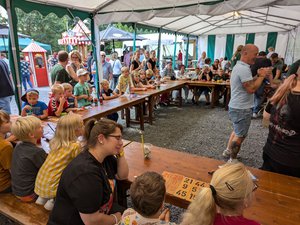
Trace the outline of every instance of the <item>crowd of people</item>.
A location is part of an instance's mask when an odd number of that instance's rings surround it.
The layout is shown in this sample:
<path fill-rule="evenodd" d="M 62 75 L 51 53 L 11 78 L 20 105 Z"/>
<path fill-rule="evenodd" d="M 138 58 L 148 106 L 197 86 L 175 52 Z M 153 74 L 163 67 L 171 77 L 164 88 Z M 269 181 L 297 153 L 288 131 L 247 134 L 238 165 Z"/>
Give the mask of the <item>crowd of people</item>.
<path fill-rule="evenodd" d="M 22 97 L 23 102 L 21 116 L 11 124 L 9 104 L 13 91 L 8 63 L 0 59 L 0 71 L 3 75 L 0 89 L 6 89 L 8 94 L 0 97 L 0 183 L 0 193 L 12 193 L 23 202 L 34 202 L 43 206 L 48 210 L 52 210 L 48 224 L 157 224 L 170 224 L 170 210 L 163 207 L 166 193 L 165 181 L 162 176 L 154 172 L 146 172 L 135 179 L 130 188 L 130 195 L 133 208 L 126 209 L 115 202 L 115 194 L 119 180 L 128 179 L 129 169 L 124 153 L 122 137 L 123 127 L 117 123 L 119 114 L 114 113 L 100 120 L 92 119 L 85 123 L 79 115 L 70 111 L 79 111 L 92 104 L 98 104 L 97 94 L 93 82 L 97 81 L 95 74 L 97 66 L 91 56 L 85 69 L 80 53 L 76 50 L 69 53 L 61 51 L 52 58 L 51 80 L 52 84 L 48 104 L 39 100 L 39 92 L 30 86 Z M 300 59 L 286 69 L 283 62 L 273 48 L 269 49 L 269 54 L 258 49 L 255 45 L 239 46 L 230 61 L 226 58 L 212 60 L 203 52 L 194 73 L 186 73 L 184 66 L 175 72 L 170 61 L 161 72 L 157 66 L 156 51 L 135 51 L 128 65 L 124 63 L 127 59 L 120 60 L 114 52 L 111 61 L 107 62 L 105 52 L 100 52 L 103 74 L 100 97 L 106 100 L 117 98 L 124 94 L 159 87 L 161 83 L 170 80 L 189 79 L 193 80 L 231 82 L 231 99 L 229 105 L 229 115 L 233 127 L 224 156 L 230 157 L 228 162 L 213 173 L 209 188 L 202 188 L 183 216 L 181 224 L 186 225 L 203 224 L 212 225 L 236 224 L 255 225 L 259 223 L 243 217 L 243 210 L 250 206 L 257 186 L 253 181 L 249 172 L 236 158 L 248 133 L 252 117 L 256 117 L 261 111 L 265 86 L 269 87 L 275 91 L 268 101 L 263 114 L 263 122 L 269 126 L 269 134 L 263 150 L 263 161 L 262 169 L 291 176 L 300 177 L 300 125 L 299 115 L 300 107 Z M 43 133 L 42 121 L 49 116 L 59 117 L 54 136 L 49 142 L 50 150 L 49 155 L 41 148 L 39 143 Z M 197 104 L 202 93 L 206 96 L 206 104 L 210 104 L 210 89 L 206 87 L 198 87 L 191 90 L 193 94 L 192 101 Z M 155 99 L 156 103 L 166 104 L 179 93 L 166 93 Z M 186 102 L 189 95 L 189 87 L 185 85 L 184 90 Z M 226 90 L 219 90 L 224 95 Z"/>

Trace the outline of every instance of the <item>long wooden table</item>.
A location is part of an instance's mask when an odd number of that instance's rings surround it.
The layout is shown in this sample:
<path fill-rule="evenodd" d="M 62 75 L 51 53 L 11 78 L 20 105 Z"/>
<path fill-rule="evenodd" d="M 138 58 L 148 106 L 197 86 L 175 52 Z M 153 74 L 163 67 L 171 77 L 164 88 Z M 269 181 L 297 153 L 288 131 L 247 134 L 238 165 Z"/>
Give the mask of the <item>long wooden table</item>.
<path fill-rule="evenodd" d="M 211 81 L 187 81 L 186 84 L 191 87 L 206 87 L 211 88 L 212 92 L 211 93 L 212 97 L 211 102 L 211 107 L 214 107 L 215 105 L 216 100 L 218 100 L 218 91 L 216 91 L 217 88 L 215 87 L 223 87 L 227 88 L 226 97 L 226 101 L 224 101 L 225 107 L 227 109 L 228 109 L 228 105 L 230 98 L 230 83 L 228 82 L 224 82 L 220 83 Z"/>
<path fill-rule="evenodd" d="M 140 119 L 140 129 L 144 131 L 143 103 L 144 103 L 147 96 L 143 95 L 136 95 L 134 96 L 126 94 L 114 99 L 108 100 L 104 100 L 102 105 L 94 106 L 90 108 L 81 111 L 77 111 L 74 113 L 81 115 L 84 121 L 85 122 L 92 118 L 100 119 L 101 118 L 118 111 L 125 109 L 126 113 L 126 124 L 128 128 L 130 124 L 130 115 L 129 117 L 130 112 L 128 108 L 133 106 L 137 106 Z M 59 119 L 59 117 L 48 117 L 48 119 L 42 121 L 46 122 L 52 122 L 56 123 Z"/>
<path fill-rule="evenodd" d="M 253 168 L 248 169 L 259 179 L 258 184 L 259 188 L 256 192 L 256 200 L 254 201 L 252 206 L 245 211 L 245 217 L 258 221 L 262 224 L 267 225 L 282 225 L 286 224 L 293 225 L 299 224 L 300 218 L 300 179 L 260 170 Z M 210 183 L 211 177 L 207 172 L 218 169 L 218 165 L 224 164 L 224 162 L 217 160 L 167 149 L 153 146 L 151 149 L 151 158 L 148 160 L 144 160 L 140 143 L 134 142 L 125 147 L 125 156 L 129 165 L 129 181 L 132 182 L 135 177 L 147 171 L 154 171 L 161 174 L 165 171 L 181 174 L 185 176 L 190 177 Z M 166 195 L 166 201 L 170 203 L 186 209 L 189 203 L 186 201 L 172 196 Z"/>
<path fill-rule="evenodd" d="M 156 89 L 149 89 L 146 91 L 136 91 L 135 93 L 139 96 L 143 96 L 148 97 L 148 101 L 149 117 L 149 124 L 151 124 L 152 126 L 153 120 L 153 110 L 155 102 L 155 97 L 165 93 L 168 93 L 174 90 L 178 90 L 179 92 L 179 107 L 183 106 L 182 105 L 182 94 L 181 90 L 182 88 L 186 83 L 186 81 L 183 81 L 177 80 L 175 81 L 167 81 L 167 82 L 160 85 L 160 87 L 156 87 Z"/>

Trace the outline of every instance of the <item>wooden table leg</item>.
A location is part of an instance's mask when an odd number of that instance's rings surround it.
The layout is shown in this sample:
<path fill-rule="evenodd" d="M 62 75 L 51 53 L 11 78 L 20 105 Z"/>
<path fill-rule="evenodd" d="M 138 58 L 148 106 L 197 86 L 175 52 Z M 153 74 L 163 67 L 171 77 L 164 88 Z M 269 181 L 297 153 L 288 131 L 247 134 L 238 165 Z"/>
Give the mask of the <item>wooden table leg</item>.
<path fill-rule="evenodd" d="M 179 93 L 179 107 L 182 107 L 182 88 L 180 88 L 178 89 Z"/>
<path fill-rule="evenodd" d="M 139 106 L 139 113 L 140 127 L 141 130 L 144 130 L 144 115 L 143 111 L 144 113 L 143 107 L 143 103 L 140 103 Z"/>
<path fill-rule="evenodd" d="M 212 87 L 212 90 L 211 97 L 212 95 L 211 104 L 212 109 L 215 105 L 215 87 Z"/>
<path fill-rule="evenodd" d="M 129 127 L 130 125 L 130 109 L 128 108 L 125 109 L 126 117 L 126 126 Z"/>
<path fill-rule="evenodd" d="M 149 96 L 148 105 L 149 114 L 148 116 L 149 120 L 149 124 L 152 125 L 153 123 L 153 112 L 154 102 L 153 102 L 155 98 L 154 99 L 152 95 Z"/>

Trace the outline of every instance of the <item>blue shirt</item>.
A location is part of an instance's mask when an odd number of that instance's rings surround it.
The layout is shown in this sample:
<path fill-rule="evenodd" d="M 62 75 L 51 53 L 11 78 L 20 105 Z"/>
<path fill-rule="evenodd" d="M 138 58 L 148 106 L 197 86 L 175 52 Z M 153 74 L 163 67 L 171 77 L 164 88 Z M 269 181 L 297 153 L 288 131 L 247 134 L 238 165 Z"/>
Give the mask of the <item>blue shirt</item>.
<path fill-rule="evenodd" d="M 243 87 L 243 83 L 253 80 L 252 74 L 251 72 L 250 65 L 247 64 L 241 61 L 238 61 L 236 65 L 234 67 L 231 76 L 230 80 L 231 90 L 231 98 L 229 103 L 229 107 L 236 109 L 248 109 L 253 108 L 254 104 L 254 94 L 252 94 L 248 93 L 246 89 Z"/>
<path fill-rule="evenodd" d="M 111 64 L 105 61 L 106 62 L 102 63 L 103 75 L 103 79 L 109 80 L 109 75 L 112 74 L 112 69 Z M 96 71 L 96 64 L 94 61 L 92 70 Z"/>
<path fill-rule="evenodd" d="M 20 68 L 21 76 L 26 76 L 30 75 L 29 67 L 29 63 L 25 61 L 21 61 L 20 64 Z"/>
<path fill-rule="evenodd" d="M 23 102 L 22 106 L 22 110 L 26 105 L 30 105 L 32 108 L 32 114 L 36 115 L 37 116 L 43 115 L 43 111 L 49 108 L 47 106 L 44 102 L 38 101 L 37 104 L 33 105 L 31 105 L 27 102 Z M 26 109 L 26 113 L 29 113 L 28 109 L 27 111 Z"/>

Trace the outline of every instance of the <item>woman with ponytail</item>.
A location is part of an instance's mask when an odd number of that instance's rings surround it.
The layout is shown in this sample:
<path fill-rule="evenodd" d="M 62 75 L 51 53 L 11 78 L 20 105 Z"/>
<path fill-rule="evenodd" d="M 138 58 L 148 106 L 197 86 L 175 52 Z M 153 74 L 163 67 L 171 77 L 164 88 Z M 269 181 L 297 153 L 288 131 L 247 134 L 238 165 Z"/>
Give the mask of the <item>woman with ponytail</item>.
<path fill-rule="evenodd" d="M 263 161 L 262 169 L 291 176 L 300 177 L 300 68 L 299 66 L 297 73 L 289 76 L 277 90 L 273 97 L 271 98 L 266 107 L 264 113 L 264 123 L 269 125 L 269 133 L 266 144 L 263 149 Z"/>
<path fill-rule="evenodd" d="M 260 225 L 257 222 L 244 218 L 243 213 L 244 209 L 250 206 L 253 198 L 253 191 L 257 189 L 257 185 L 252 181 L 250 173 L 242 163 L 238 163 L 234 164 L 227 164 L 214 172 L 209 188 L 202 188 L 183 216 L 183 220 L 181 225 Z"/>
<path fill-rule="evenodd" d="M 113 200 L 115 184 L 116 179 L 120 180 L 128 178 L 128 166 L 124 154 L 122 138 L 122 126 L 111 120 L 105 119 L 98 120 L 92 119 L 85 124 L 85 139 L 86 143 L 85 150 L 80 154 L 67 166 L 62 175 L 57 192 L 54 208 L 50 216 L 48 224 L 51 225 L 57 224 L 64 225 L 87 224 L 108 225 L 118 224 L 121 218 L 121 214 L 124 210 L 121 206 L 117 205 Z"/>

